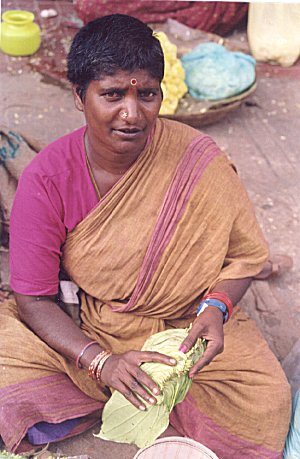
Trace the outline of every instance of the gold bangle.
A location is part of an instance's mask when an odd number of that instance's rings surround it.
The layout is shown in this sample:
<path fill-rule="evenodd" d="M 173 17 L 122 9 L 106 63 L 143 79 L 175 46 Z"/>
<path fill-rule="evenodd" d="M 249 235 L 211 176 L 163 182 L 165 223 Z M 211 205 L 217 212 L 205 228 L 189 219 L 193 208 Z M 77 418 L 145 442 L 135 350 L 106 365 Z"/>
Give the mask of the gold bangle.
<path fill-rule="evenodd" d="M 106 355 L 102 356 L 102 357 L 98 363 L 96 371 L 96 380 L 99 382 L 101 382 L 101 374 L 104 364 L 106 361 L 112 354 L 111 352 L 107 352 Z"/>
<path fill-rule="evenodd" d="M 104 350 L 95 356 L 95 357 L 92 361 L 89 366 L 88 372 L 88 376 L 92 379 L 94 380 L 98 380 L 97 376 L 97 372 L 99 364 L 101 364 L 100 370 L 100 373 L 104 362 L 101 365 L 102 359 L 105 359 L 109 357 L 109 356 L 113 354 L 109 351 Z"/>
<path fill-rule="evenodd" d="M 94 380 L 96 379 L 96 375 L 95 374 L 97 367 L 98 363 L 101 359 L 104 354 L 105 354 L 105 356 L 107 351 L 103 351 L 101 352 L 95 356 L 95 357 L 92 361 L 89 366 L 88 372 L 88 376 L 92 378 Z"/>

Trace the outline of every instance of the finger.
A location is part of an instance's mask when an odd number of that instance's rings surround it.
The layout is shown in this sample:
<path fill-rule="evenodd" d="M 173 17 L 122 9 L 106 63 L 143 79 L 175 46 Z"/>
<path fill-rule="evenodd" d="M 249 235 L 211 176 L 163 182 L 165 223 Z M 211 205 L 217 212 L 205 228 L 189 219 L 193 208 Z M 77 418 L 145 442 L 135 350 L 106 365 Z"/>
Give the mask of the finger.
<path fill-rule="evenodd" d="M 172 357 L 156 352 L 141 352 L 139 357 L 141 362 L 145 363 L 150 362 L 156 362 L 173 366 L 178 362 Z M 160 392 L 160 388 L 156 384 L 149 376 L 146 372 L 144 372 L 139 366 L 137 373 L 132 373 L 132 376 L 136 378 L 139 382 L 148 388 L 154 395 L 158 395 Z"/>
<path fill-rule="evenodd" d="M 123 384 L 121 384 L 118 390 L 130 403 L 138 409 L 145 412 L 146 408 L 145 404 L 140 401 L 134 394 L 130 388 Z"/>
<path fill-rule="evenodd" d="M 203 355 L 190 370 L 189 373 L 189 377 L 192 378 L 205 366 L 209 364 L 213 359 L 214 357 L 223 351 L 223 344 L 221 343 L 216 344 L 216 343 L 209 342 L 205 351 Z"/>
<path fill-rule="evenodd" d="M 139 357 L 140 363 L 152 362 L 156 362 L 161 363 L 168 365 L 174 365 L 178 362 L 174 358 L 158 352 L 144 351 L 146 352 L 139 352 Z"/>
<path fill-rule="evenodd" d="M 196 342 L 198 338 L 205 338 L 210 341 L 212 330 L 214 334 L 217 330 L 217 334 L 222 333 L 223 327 L 223 315 L 221 311 L 216 308 L 212 307 L 208 307 L 201 316 L 196 318 L 188 335 L 179 348 L 179 350 L 185 353 L 191 349 Z"/>
<path fill-rule="evenodd" d="M 146 389 L 142 384 L 143 384 L 141 381 L 142 377 L 139 381 L 137 379 L 131 378 L 133 379 L 129 382 L 128 386 L 132 392 L 136 395 L 137 395 L 148 403 L 152 405 L 156 404 L 157 401 L 155 397 L 149 392 Z M 152 385 L 154 384 L 152 380 L 149 378 L 147 379 L 150 379 Z M 154 388 L 153 390 L 152 388 L 152 394 L 153 392 Z"/>
<path fill-rule="evenodd" d="M 156 404 L 156 399 L 152 397 L 152 394 L 157 396 L 160 392 L 160 389 L 156 383 L 150 378 L 150 376 L 139 367 L 136 371 L 134 370 L 131 374 L 134 383 L 129 382 L 129 387 L 141 396 L 145 400 L 152 404 Z M 135 382 L 139 383 L 136 386 Z M 146 390 L 149 389 L 149 391 Z M 132 387 L 133 384 L 133 389 Z"/>
<path fill-rule="evenodd" d="M 182 343 L 179 348 L 180 351 L 184 353 L 188 352 L 194 345 L 196 342 L 199 336 L 199 327 L 195 326 L 195 324 L 194 324 L 191 329 L 191 330 L 188 335 Z"/>

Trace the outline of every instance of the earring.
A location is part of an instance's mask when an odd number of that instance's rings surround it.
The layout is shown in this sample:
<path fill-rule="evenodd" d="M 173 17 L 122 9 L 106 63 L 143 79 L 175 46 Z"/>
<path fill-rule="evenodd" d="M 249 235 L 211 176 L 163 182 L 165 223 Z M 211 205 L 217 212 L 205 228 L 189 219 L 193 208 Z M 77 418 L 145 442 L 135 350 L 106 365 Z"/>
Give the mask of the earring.
<path fill-rule="evenodd" d="M 128 112 L 124 111 L 121 111 L 120 113 L 120 117 L 123 119 L 127 119 L 128 115 Z"/>

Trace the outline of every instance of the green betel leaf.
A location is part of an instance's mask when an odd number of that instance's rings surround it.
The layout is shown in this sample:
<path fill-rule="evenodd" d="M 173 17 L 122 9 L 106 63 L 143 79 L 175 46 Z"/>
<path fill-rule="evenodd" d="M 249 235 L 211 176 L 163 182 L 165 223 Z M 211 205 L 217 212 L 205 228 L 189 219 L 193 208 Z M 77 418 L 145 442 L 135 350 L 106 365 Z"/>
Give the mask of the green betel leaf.
<path fill-rule="evenodd" d="M 144 413 L 128 402 L 124 396 L 117 391 L 115 391 L 103 410 L 101 432 L 95 436 L 105 440 L 134 444 L 140 448 L 152 444 L 157 437 L 165 430 L 169 423 L 169 412 L 164 404 L 152 406 L 146 403 L 147 409 Z"/>
<path fill-rule="evenodd" d="M 183 401 L 192 383 L 187 372 L 202 355 L 206 346 L 205 340 L 199 339 L 193 348 L 185 354 L 178 350 L 180 345 L 188 334 L 188 329 L 170 329 L 152 335 L 145 343 L 142 350 L 160 352 L 176 359 L 177 364 L 173 366 L 152 362 L 142 364 L 141 368 L 152 378 L 161 389 L 161 394 L 157 397 L 157 405 L 150 405 L 143 401 L 147 408 L 145 412 L 136 408 L 121 394 L 117 391 L 114 392 L 103 410 L 101 430 L 97 437 L 107 440 L 126 443 L 132 443 L 141 448 L 151 445 L 165 431 L 169 424 L 169 415 L 176 404 Z"/>

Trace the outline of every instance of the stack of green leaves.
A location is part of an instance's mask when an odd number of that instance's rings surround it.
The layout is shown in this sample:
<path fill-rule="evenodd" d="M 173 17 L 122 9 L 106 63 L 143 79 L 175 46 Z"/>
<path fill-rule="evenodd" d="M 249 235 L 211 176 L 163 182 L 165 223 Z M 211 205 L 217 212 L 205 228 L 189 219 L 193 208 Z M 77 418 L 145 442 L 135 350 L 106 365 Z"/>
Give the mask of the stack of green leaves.
<path fill-rule="evenodd" d="M 0 451 L 0 459 L 26 459 L 26 457 L 3 450 L 4 451 Z"/>
<path fill-rule="evenodd" d="M 106 440 L 134 444 L 140 448 L 151 445 L 166 429 L 169 424 L 169 416 L 175 405 L 183 401 L 192 383 L 188 375 L 189 370 L 202 355 L 206 346 L 205 340 L 199 339 L 190 351 L 185 354 L 178 349 L 180 345 L 188 335 L 188 329 L 170 329 L 153 335 L 145 342 L 142 351 L 156 351 L 174 358 L 178 361 L 175 367 L 155 362 L 143 363 L 141 367 L 153 380 L 161 390 L 161 394 L 156 396 L 157 404 L 151 405 L 145 402 L 146 410 L 142 411 L 133 406 L 121 393 L 115 391 L 105 406 L 102 416 L 102 424 L 100 432 L 96 437 Z"/>

